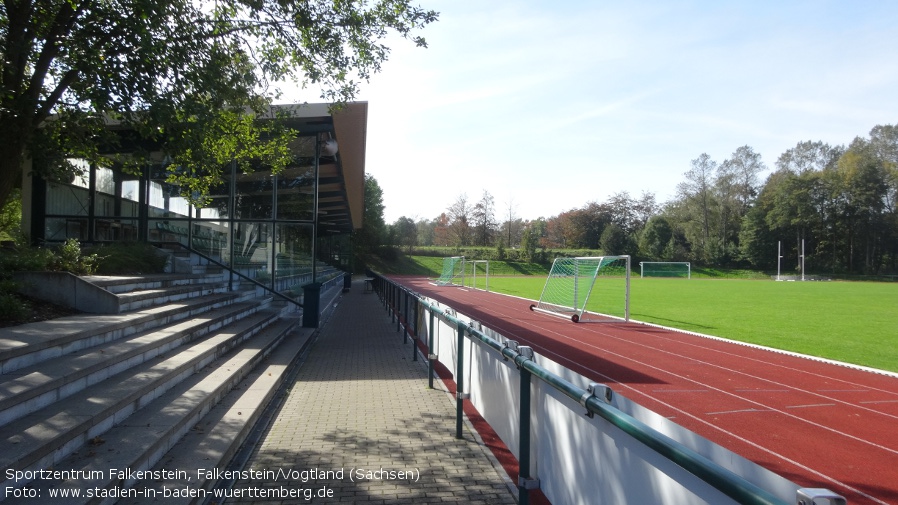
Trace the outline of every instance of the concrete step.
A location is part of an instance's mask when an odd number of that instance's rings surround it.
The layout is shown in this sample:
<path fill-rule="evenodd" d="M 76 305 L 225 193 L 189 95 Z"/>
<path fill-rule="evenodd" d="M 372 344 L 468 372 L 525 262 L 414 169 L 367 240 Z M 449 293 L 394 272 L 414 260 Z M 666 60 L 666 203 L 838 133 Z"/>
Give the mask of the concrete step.
<path fill-rule="evenodd" d="M 196 284 L 188 284 L 138 290 L 117 294 L 121 312 L 137 310 L 143 308 L 214 293 L 220 293 L 228 291 L 228 283 L 221 281 L 216 282 L 207 282 Z"/>
<path fill-rule="evenodd" d="M 122 314 L 83 314 L 12 327 L 0 328 L 0 373 L 4 374 L 54 358 L 105 343 L 152 328 L 172 323 L 233 302 L 246 295 L 243 291 L 205 295 Z"/>
<path fill-rule="evenodd" d="M 81 278 L 93 284 L 101 287 L 112 293 L 125 293 L 136 290 L 155 289 L 179 285 L 187 285 L 202 282 L 205 277 L 201 275 L 173 274 L 156 274 L 154 275 L 116 276 L 99 276 L 95 275 L 87 276 L 82 276 Z"/>
<path fill-rule="evenodd" d="M 59 479 L 44 479 L 33 481 L 28 486 L 41 494 L 43 503 L 90 504 L 111 504 L 117 501 L 121 489 L 131 486 L 140 479 L 124 474 L 113 474 L 109 469 L 137 472 L 150 469 L 176 444 L 180 447 L 182 438 L 260 363 L 269 354 L 276 349 L 284 337 L 296 325 L 296 320 L 282 319 L 268 326 L 238 348 L 232 350 L 196 374 L 188 378 L 144 406 L 127 420 L 97 436 L 92 437 L 80 451 L 59 461 L 56 467 L 79 471 L 85 476 L 88 472 L 96 472 L 95 478 Z M 81 498 L 53 500 L 49 498 L 51 488 L 80 490 Z M 277 349 L 268 367 L 285 367 L 291 360 L 288 353 Z M 87 490 L 102 490 L 100 494 L 115 495 L 113 498 L 86 498 Z M 233 400 L 228 400 L 228 405 L 239 409 L 234 415 L 238 418 L 244 417 L 240 406 Z M 23 499 L 10 498 L 3 502 L 11 504 L 26 503 Z M 156 501 L 144 494 L 140 502 L 144 503 Z M 257 380 L 251 380 L 248 384 L 250 391 Z M 254 375 L 267 374 L 265 367 Z M 244 396 L 237 391 L 236 399 Z"/>
<path fill-rule="evenodd" d="M 266 309 L 242 319 L 197 341 L 131 368 L 83 391 L 16 420 L 0 428 L 0 443 L 5 449 L 0 455 L 0 468 L 19 469 L 54 467 L 58 462 L 91 440 L 128 418 L 133 413 L 261 330 L 277 318 L 277 312 Z M 7 485 L 7 474 L 0 476 L 0 485 Z"/>
<path fill-rule="evenodd" d="M 78 392 L 109 377 L 204 335 L 264 307 L 266 300 L 252 302 L 241 302 L 220 307 L 168 325 L 136 333 L 130 336 L 55 358 L 0 376 L 0 426 Z"/>
<path fill-rule="evenodd" d="M 191 498 L 201 490 L 210 491 L 219 481 L 212 472 L 198 473 L 196 469 L 225 469 L 254 429 L 274 396 L 293 369 L 291 365 L 313 340 L 314 331 L 303 328 L 294 328 L 273 353 L 238 385 L 195 426 L 159 461 L 151 469 L 159 471 L 171 468 L 195 469 L 185 478 L 159 479 L 143 479 L 132 484 L 134 489 L 148 489 L 160 496 L 166 494 L 179 496 L 166 499 L 166 503 L 177 504 L 203 503 L 199 497 Z M 141 499 L 119 500 L 119 505 L 140 505 Z"/>

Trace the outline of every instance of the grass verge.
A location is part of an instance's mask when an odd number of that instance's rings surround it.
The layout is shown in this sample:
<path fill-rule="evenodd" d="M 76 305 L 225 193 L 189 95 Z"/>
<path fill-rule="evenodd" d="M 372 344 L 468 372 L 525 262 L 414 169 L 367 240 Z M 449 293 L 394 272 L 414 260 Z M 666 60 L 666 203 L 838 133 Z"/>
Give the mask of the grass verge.
<path fill-rule="evenodd" d="M 670 327 L 891 371 L 898 372 L 898 310 L 898 284 L 866 282 L 782 282 L 751 280 L 675 279 L 636 279 L 631 280 L 631 318 Z M 496 278 L 490 276 L 490 290 L 537 300 L 545 282 L 544 277 Z M 602 307 L 591 302 L 590 310 L 602 311 Z"/>

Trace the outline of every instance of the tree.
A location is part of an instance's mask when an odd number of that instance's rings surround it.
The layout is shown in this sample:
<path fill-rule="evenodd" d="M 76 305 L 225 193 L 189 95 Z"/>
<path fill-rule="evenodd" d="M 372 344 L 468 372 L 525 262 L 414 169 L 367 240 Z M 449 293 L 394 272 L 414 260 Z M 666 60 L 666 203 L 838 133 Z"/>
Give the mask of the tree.
<path fill-rule="evenodd" d="M 759 192 L 754 204 L 742 219 L 740 234 L 740 258 L 747 261 L 757 268 L 771 269 L 776 266 L 775 256 L 777 249 L 778 240 L 771 228 L 770 222 L 767 217 L 774 205 L 775 194 L 779 185 L 784 183 L 786 178 L 790 177 L 790 173 L 783 171 L 777 171 L 769 176 Z"/>
<path fill-rule="evenodd" d="M 578 209 L 567 211 L 548 219 L 546 223 L 546 245 L 550 247 L 569 248 L 583 247 L 585 234 L 587 228 L 585 225 L 585 215 L 582 210 Z"/>
<path fill-rule="evenodd" d="M 624 230 L 614 223 L 605 228 L 600 239 L 600 245 L 605 255 L 618 255 L 629 254 L 631 247 L 630 239 L 625 230 Z"/>
<path fill-rule="evenodd" d="M 14 189 L 12 196 L 6 204 L 0 208 L 0 241 L 15 240 L 19 238 L 19 229 L 22 217 L 22 207 L 18 189 Z"/>
<path fill-rule="evenodd" d="M 673 231 L 668 221 L 662 216 L 654 216 L 649 219 L 640 235 L 639 244 L 640 253 L 655 261 L 664 260 L 664 251 L 673 236 Z"/>
<path fill-rule="evenodd" d="M 437 220 L 420 219 L 416 224 L 418 241 L 418 245 L 423 246 L 430 246 L 434 245 L 435 237 L 435 229 L 437 224 Z"/>
<path fill-rule="evenodd" d="M 414 221 L 410 218 L 404 216 L 401 217 L 392 225 L 396 238 L 397 245 L 406 247 L 410 253 L 412 249 L 417 243 L 417 227 Z"/>
<path fill-rule="evenodd" d="M 601 236 L 605 228 L 613 222 L 613 211 L 607 203 L 590 202 L 583 208 L 584 230 L 583 240 L 585 248 L 598 249 Z"/>
<path fill-rule="evenodd" d="M 121 128 L 132 128 L 155 149 L 170 157 L 171 180 L 182 185 L 187 196 L 207 189 L 221 179 L 221 162 L 236 159 L 249 169 L 249 160 L 259 159 L 276 170 L 289 162 L 289 131 L 275 126 L 261 127 L 251 119 L 281 95 L 281 83 L 319 84 L 324 99 L 336 102 L 352 100 L 361 82 L 380 69 L 390 50 L 381 41 L 393 31 L 423 47 L 426 41 L 413 33 L 437 19 L 437 13 L 412 6 L 408 0 L 377 0 L 373 3 L 314 1 L 292 2 L 236 0 L 232 2 L 197 2 L 190 0 L 126 0 L 112 3 L 95 0 L 13 0 L 0 5 L 0 164 L 0 207 L 8 200 L 26 159 L 32 158 L 34 170 L 47 177 L 60 177 L 78 169 L 66 160 L 72 156 L 103 164 L 99 151 L 113 141 L 105 122 L 115 120 Z M 138 152 L 132 164 L 145 163 L 145 153 Z"/>
<path fill-rule="evenodd" d="M 790 148 L 779 157 L 776 164 L 778 169 L 789 171 L 799 176 L 812 171 L 821 171 L 833 165 L 838 159 L 842 152 L 841 147 L 834 147 L 820 141 L 804 141 L 798 143 L 794 148 Z"/>
<path fill-rule="evenodd" d="M 846 239 L 847 263 L 849 271 L 860 269 L 858 252 L 863 252 L 863 269 L 870 273 L 874 273 L 881 263 L 883 250 L 882 240 L 884 231 L 884 205 L 888 192 L 887 173 L 882 159 L 878 158 L 869 142 L 861 138 L 856 138 L 838 161 L 834 175 L 836 191 L 833 192 L 833 200 L 839 204 L 837 215 L 843 223 L 842 231 L 838 235 Z"/>
<path fill-rule="evenodd" d="M 717 169 L 717 163 L 711 159 L 708 154 L 702 153 L 699 157 L 691 161 L 691 169 L 684 174 L 686 180 L 678 185 L 678 195 L 680 199 L 681 223 L 687 238 L 693 244 L 693 253 L 697 255 L 697 259 L 707 262 L 713 262 L 717 255 L 716 247 L 711 240 L 714 175 Z"/>
<path fill-rule="evenodd" d="M 468 202 L 466 193 L 462 193 L 456 200 L 447 210 L 447 216 L 449 220 L 449 228 L 454 240 L 454 245 L 459 247 L 470 245 L 471 227 L 471 218 L 472 208 Z"/>
<path fill-rule="evenodd" d="M 722 249 L 722 255 L 721 260 L 728 261 L 738 256 L 740 229 L 743 218 L 749 210 L 758 192 L 758 175 L 767 169 L 759 154 L 747 145 L 738 148 L 730 157 L 718 166 L 714 183 L 714 189 L 716 197 L 718 219 L 718 231 L 719 243 Z"/>
<path fill-rule="evenodd" d="M 494 237 L 499 228 L 495 218 L 495 205 L 493 196 L 488 191 L 484 191 L 482 197 L 474 206 L 471 212 L 471 218 L 474 231 L 474 244 L 480 246 L 489 246 L 493 244 Z"/>
<path fill-rule="evenodd" d="M 359 253 L 373 253 L 384 242 L 386 227 L 384 217 L 383 192 L 375 178 L 370 174 L 365 175 L 365 184 L 363 220 L 363 227 L 359 230 L 354 231 L 353 243 Z"/>
<path fill-rule="evenodd" d="M 617 226 L 627 234 L 631 234 L 637 230 L 640 226 L 641 217 L 639 207 L 639 203 L 630 196 L 628 192 L 624 191 L 612 195 L 606 204 L 610 212 L 611 223 Z"/>
<path fill-rule="evenodd" d="M 647 224 L 649 220 L 659 212 L 659 206 L 654 193 L 644 191 L 640 197 L 635 203 L 634 211 L 636 222 L 636 227 L 640 229 L 644 228 Z"/>
<path fill-rule="evenodd" d="M 452 245 L 452 241 L 450 237 L 450 222 L 449 217 L 445 212 L 440 214 L 434 223 L 433 234 L 434 238 L 433 245 L 440 246 L 448 246 Z"/>
<path fill-rule="evenodd" d="M 538 232 L 534 227 L 528 225 L 523 229 L 521 246 L 524 252 L 524 255 L 528 262 L 534 260 L 539 241 Z"/>
<path fill-rule="evenodd" d="M 516 205 L 513 198 L 507 203 L 506 212 L 506 220 L 502 226 L 506 240 L 505 244 L 509 247 L 513 247 L 521 241 L 521 232 L 523 228 L 523 222 L 516 214 Z"/>
<path fill-rule="evenodd" d="M 870 131 L 870 144 L 875 156 L 882 162 L 885 173 L 887 188 L 884 204 L 883 226 L 885 231 L 883 237 L 884 247 L 889 257 L 887 261 L 892 272 L 898 270 L 898 125 L 877 125 Z"/>
<path fill-rule="evenodd" d="M 727 166 L 721 170 L 731 175 L 731 182 L 734 186 L 732 191 L 737 204 L 736 212 L 739 217 L 744 216 L 758 194 L 760 182 L 759 175 L 768 169 L 763 162 L 760 154 L 755 152 L 750 146 L 746 145 L 737 149 L 722 165 Z"/>

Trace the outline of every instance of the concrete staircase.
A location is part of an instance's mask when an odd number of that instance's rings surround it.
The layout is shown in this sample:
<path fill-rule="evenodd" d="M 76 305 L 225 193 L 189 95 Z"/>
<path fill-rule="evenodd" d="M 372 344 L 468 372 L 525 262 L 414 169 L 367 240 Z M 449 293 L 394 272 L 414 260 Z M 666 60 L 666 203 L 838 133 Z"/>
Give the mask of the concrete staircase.
<path fill-rule="evenodd" d="M 130 494 L 141 493 L 135 503 L 150 502 L 165 489 L 196 493 L 215 484 L 216 479 L 197 477 L 196 468 L 224 469 L 285 377 L 289 365 L 309 341 L 314 330 L 299 327 L 300 313 L 254 288 L 229 291 L 223 273 L 114 278 L 92 277 L 84 279 L 116 295 L 123 310 L 117 314 L 84 314 L 0 330 L 0 487 L 17 491 L 0 494 L 2 503 L 113 503 Z M 63 490 L 81 497 L 51 498 L 51 494 Z M 200 501 L 189 497 L 165 503 L 189 503 Z M 160 477 L 159 470 L 179 470 L 186 471 Z"/>

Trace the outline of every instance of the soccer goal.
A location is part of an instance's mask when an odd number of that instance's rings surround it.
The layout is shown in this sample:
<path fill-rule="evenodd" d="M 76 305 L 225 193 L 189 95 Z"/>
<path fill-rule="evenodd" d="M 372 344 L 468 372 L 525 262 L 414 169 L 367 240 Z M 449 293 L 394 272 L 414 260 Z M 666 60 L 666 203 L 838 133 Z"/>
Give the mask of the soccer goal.
<path fill-rule="evenodd" d="M 471 264 L 470 273 L 470 286 L 474 289 L 481 289 L 489 292 L 489 260 L 472 260 L 465 262 Z"/>
<path fill-rule="evenodd" d="M 464 286 L 465 280 L 465 256 L 458 256 L 456 257 L 447 257 L 443 258 L 443 262 L 441 275 L 433 284 L 440 286 L 455 285 L 460 286 Z"/>
<path fill-rule="evenodd" d="M 640 275 L 642 278 L 647 277 L 684 277 L 691 280 L 691 266 L 690 262 L 640 262 Z"/>
<path fill-rule="evenodd" d="M 531 310 L 569 318 L 574 322 L 589 321 L 600 322 L 629 321 L 630 269 L 630 256 L 617 256 L 562 258 L 555 259 L 537 304 L 529 306 Z"/>

